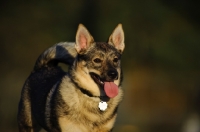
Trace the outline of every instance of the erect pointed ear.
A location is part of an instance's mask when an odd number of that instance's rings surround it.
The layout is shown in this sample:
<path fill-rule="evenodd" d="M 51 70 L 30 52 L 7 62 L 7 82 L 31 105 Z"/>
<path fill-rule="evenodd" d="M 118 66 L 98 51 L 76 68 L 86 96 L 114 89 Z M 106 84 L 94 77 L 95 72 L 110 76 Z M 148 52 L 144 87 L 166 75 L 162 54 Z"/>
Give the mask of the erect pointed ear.
<path fill-rule="evenodd" d="M 122 24 L 118 24 L 116 28 L 114 30 L 112 34 L 110 35 L 108 43 L 114 45 L 115 48 L 122 53 L 125 47 L 124 40 L 124 32 L 122 26 Z"/>
<path fill-rule="evenodd" d="M 79 24 L 78 29 L 76 35 L 75 49 L 76 49 L 79 54 L 83 53 L 84 51 L 88 49 L 88 48 L 94 41 L 93 37 L 92 37 L 88 31 L 84 26 L 85 25 Z"/>

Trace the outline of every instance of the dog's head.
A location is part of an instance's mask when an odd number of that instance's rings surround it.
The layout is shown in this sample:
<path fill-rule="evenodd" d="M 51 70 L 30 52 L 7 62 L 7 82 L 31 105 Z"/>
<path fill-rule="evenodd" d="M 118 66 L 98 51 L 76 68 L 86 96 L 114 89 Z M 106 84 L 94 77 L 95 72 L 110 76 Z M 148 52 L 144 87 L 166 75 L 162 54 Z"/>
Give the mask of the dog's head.
<path fill-rule="evenodd" d="M 121 80 L 121 67 L 120 65 L 121 55 L 123 51 L 125 46 L 124 41 L 124 34 L 121 23 L 118 25 L 113 32 L 109 38 L 108 42 L 94 42 L 93 38 L 85 27 L 81 24 L 80 24 L 76 35 L 76 39 L 75 48 L 78 54 L 74 64 L 74 74 L 75 80 L 78 85 L 85 90 L 89 92 L 94 96 L 104 96 L 106 95 L 111 98 L 117 96 L 119 87 Z"/>

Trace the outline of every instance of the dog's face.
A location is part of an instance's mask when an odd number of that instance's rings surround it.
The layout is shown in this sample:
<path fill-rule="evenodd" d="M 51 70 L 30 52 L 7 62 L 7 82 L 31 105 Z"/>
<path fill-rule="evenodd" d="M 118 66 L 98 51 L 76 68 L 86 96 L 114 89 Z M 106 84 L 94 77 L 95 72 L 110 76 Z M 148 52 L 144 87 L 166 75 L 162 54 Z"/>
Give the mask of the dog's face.
<path fill-rule="evenodd" d="M 106 95 L 111 98 L 117 96 L 120 83 L 121 79 L 121 67 L 120 65 L 121 55 L 123 51 L 124 47 L 124 34 L 121 25 L 118 25 L 114 31 L 111 35 L 108 42 L 94 42 L 93 38 L 89 33 L 86 28 L 82 25 L 79 25 L 79 26 L 76 37 L 76 43 L 75 47 L 78 53 L 76 64 L 77 70 L 78 71 L 76 75 L 79 78 L 78 81 L 83 88 L 91 93 L 92 95 L 97 96 L 102 96 Z"/>
<path fill-rule="evenodd" d="M 87 62 L 87 67 L 91 76 L 96 83 L 100 85 L 104 83 L 102 82 L 113 82 L 116 80 L 118 80 L 118 71 L 120 68 L 120 62 L 121 54 L 111 45 L 107 43 L 96 42 L 94 45 L 86 54 L 81 57 L 86 60 L 84 61 Z"/>

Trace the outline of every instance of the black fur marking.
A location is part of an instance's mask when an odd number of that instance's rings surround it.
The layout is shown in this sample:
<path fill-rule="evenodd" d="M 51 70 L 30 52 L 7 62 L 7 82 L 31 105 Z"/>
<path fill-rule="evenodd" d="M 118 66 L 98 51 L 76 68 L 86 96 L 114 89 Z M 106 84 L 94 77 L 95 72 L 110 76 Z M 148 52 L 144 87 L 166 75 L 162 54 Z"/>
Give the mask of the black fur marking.
<path fill-rule="evenodd" d="M 90 97 L 99 97 L 97 96 L 91 95 L 93 94 L 89 91 L 79 86 L 78 83 L 75 82 L 72 78 L 73 77 L 69 77 L 71 78 L 71 80 L 82 93 Z"/>
<path fill-rule="evenodd" d="M 53 97 L 51 97 L 55 99 L 52 101 L 51 102 L 52 107 L 50 107 L 54 109 L 51 109 L 51 118 L 50 116 L 51 121 L 50 119 L 52 126 L 51 131 L 54 130 L 55 132 L 57 131 L 61 131 L 60 127 L 59 126 L 58 119 L 59 115 L 57 115 L 57 109 L 55 109 L 55 107 L 56 105 L 64 107 L 68 106 L 67 105 L 62 99 L 62 97 L 59 92 L 57 89 L 53 94 Z"/>
<path fill-rule="evenodd" d="M 31 92 L 31 98 L 32 104 L 31 102 L 32 112 L 36 120 L 43 128 L 47 129 L 47 127 L 45 123 L 46 121 L 46 117 L 45 113 L 46 107 L 45 108 L 48 94 L 53 87 L 66 73 L 61 70 L 63 69 L 52 67 L 47 67 L 49 68 L 42 67 L 44 68 L 39 69 L 32 73 L 28 79 L 30 87 L 32 88 L 30 92 Z M 56 120 L 54 121 L 57 122 L 56 118 L 52 118 Z M 50 108 L 53 109 L 54 105 Z M 37 97 L 34 96 L 37 95 Z M 55 124 L 54 122 L 53 124 Z"/>
<path fill-rule="evenodd" d="M 84 94 L 85 94 L 90 97 L 99 97 L 97 96 L 93 96 L 91 92 L 87 90 L 80 87 L 79 86 L 80 91 Z"/>

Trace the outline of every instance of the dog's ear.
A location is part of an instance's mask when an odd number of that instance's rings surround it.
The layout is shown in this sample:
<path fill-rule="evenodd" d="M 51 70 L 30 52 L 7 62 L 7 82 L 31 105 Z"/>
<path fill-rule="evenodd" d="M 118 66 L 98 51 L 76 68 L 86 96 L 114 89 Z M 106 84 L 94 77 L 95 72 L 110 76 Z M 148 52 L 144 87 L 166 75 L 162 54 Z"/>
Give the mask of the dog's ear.
<path fill-rule="evenodd" d="M 124 32 L 122 26 L 122 24 L 118 24 L 118 25 L 114 30 L 112 34 L 110 35 L 108 43 L 114 45 L 115 48 L 119 51 L 121 52 L 119 53 L 122 53 L 125 47 L 124 40 Z"/>
<path fill-rule="evenodd" d="M 93 37 L 91 36 L 89 32 L 84 26 L 85 25 L 79 24 L 78 29 L 76 35 L 76 39 L 75 48 L 79 54 L 83 53 L 84 51 L 88 49 L 88 48 L 94 41 Z"/>

